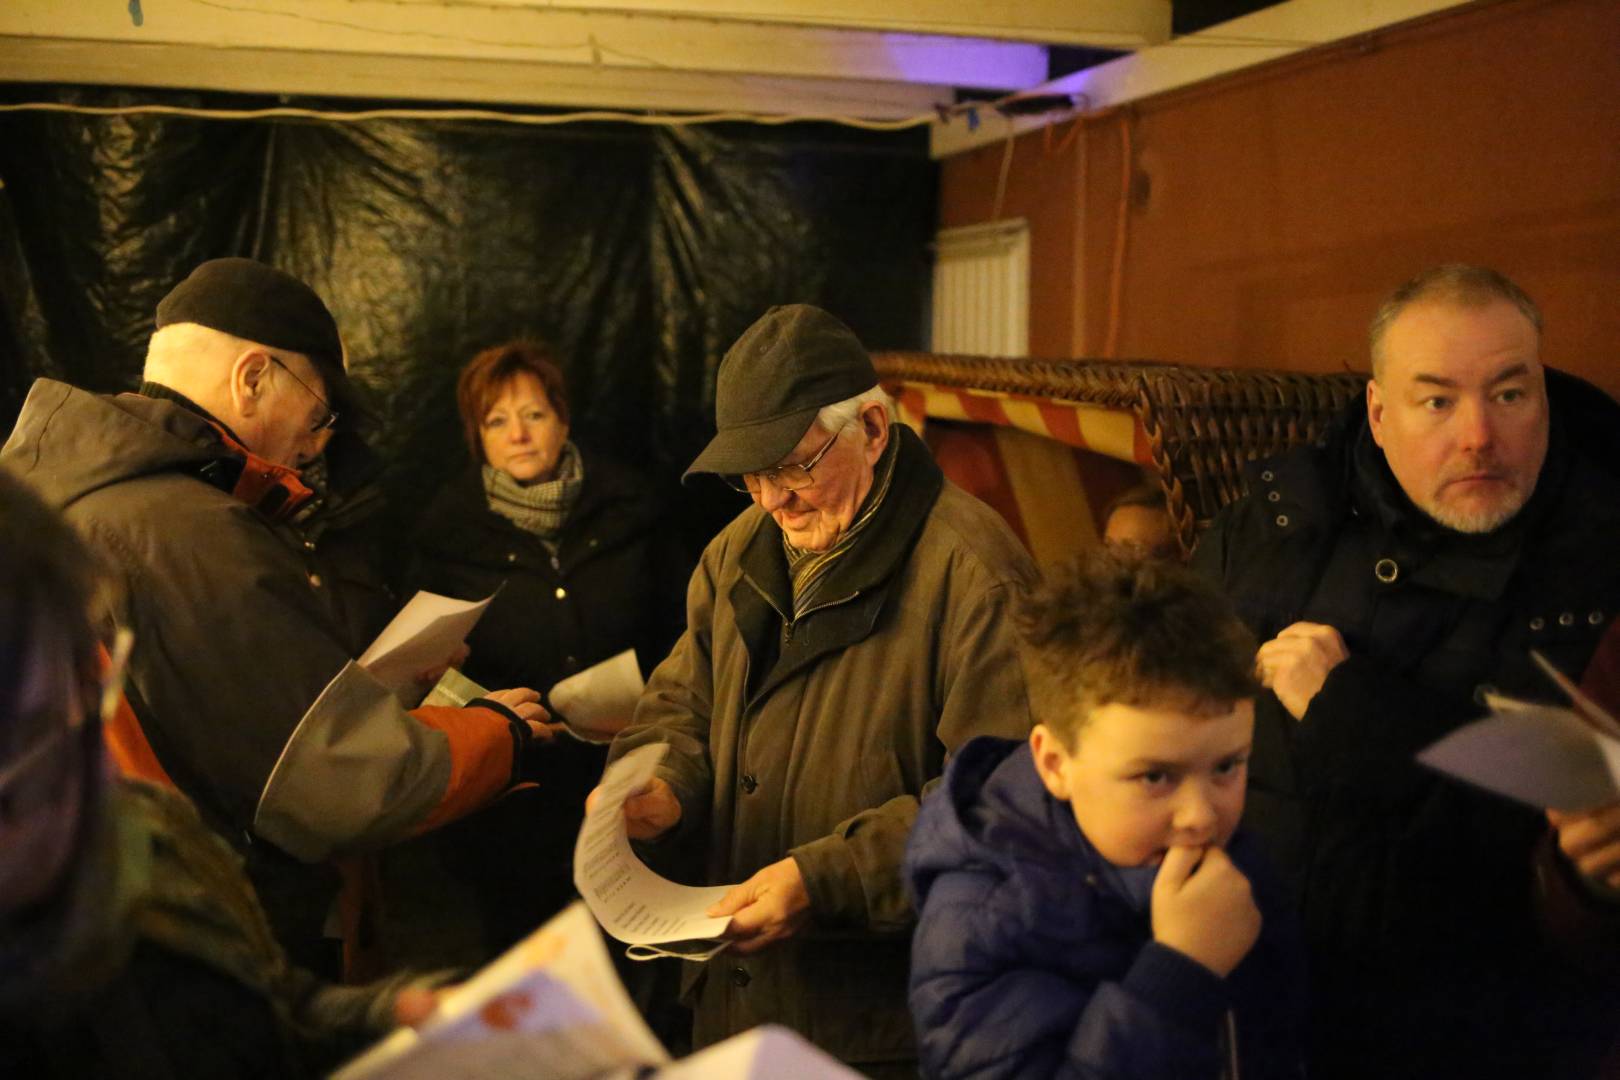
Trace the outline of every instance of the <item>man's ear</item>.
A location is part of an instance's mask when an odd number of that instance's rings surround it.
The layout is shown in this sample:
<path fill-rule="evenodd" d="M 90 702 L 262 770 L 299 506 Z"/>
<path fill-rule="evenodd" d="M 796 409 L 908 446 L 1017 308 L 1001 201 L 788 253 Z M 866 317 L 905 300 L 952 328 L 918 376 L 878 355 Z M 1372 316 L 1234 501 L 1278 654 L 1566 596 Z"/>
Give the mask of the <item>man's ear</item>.
<path fill-rule="evenodd" d="M 1029 735 L 1029 743 L 1036 771 L 1047 791 L 1056 799 L 1067 802 L 1070 798 L 1068 782 L 1064 774 L 1064 768 L 1072 756 L 1059 737 L 1044 724 L 1036 724 Z"/>
<path fill-rule="evenodd" d="M 238 354 L 232 362 L 228 376 L 230 396 L 233 407 L 238 415 L 245 417 L 252 416 L 258 409 L 260 400 L 266 388 L 265 384 L 271 362 L 267 354 L 257 349 L 247 349 Z"/>
<path fill-rule="evenodd" d="M 890 417 L 887 409 L 878 403 L 870 403 L 862 409 L 859 418 L 862 428 L 863 451 L 868 464 L 875 464 L 885 450 L 890 434 Z"/>
<path fill-rule="evenodd" d="M 1375 377 L 1367 381 L 1366 388 L 1367 413 L 1370 432 L 1376 445 L 1383 448 L 1382 429 L 1383 413 L 1385 405 L 1381 388 Z"/>

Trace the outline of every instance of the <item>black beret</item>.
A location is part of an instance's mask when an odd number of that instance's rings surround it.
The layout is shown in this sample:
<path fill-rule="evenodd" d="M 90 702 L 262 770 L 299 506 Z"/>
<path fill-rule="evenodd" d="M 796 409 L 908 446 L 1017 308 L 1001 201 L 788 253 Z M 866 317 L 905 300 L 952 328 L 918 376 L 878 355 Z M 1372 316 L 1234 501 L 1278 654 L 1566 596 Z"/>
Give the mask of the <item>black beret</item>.
<path fill-rule="evenodd" d="M 352 416 L 359 405 L 344 368 L 343 347 L 334 317 L 312 288 L 291 275 L 249 258 L 231 257 L 205 261 L 167 294 L 157 307 L 155 325 L 159 329 L 178 323 L 195 323 L 263 346 L 306 355 L 322 376 L 332 408 Z"/>

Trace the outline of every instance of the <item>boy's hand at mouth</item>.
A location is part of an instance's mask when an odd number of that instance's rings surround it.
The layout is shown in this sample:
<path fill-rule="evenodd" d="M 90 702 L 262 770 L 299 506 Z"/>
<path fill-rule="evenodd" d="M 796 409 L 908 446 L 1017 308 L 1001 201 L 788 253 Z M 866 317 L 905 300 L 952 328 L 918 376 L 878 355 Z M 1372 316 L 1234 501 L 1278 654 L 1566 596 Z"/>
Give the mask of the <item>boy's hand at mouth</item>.
<path fill-rule="evenodd" d="M 1151 898 L 1151 917 L 1154 940 L 1175 949 L 1224 979 L 1256 943 L 1261 927 L 1261 915 L 1255 903 L 1249 881 L 1220 847 L 1172 847 L 1167 851 L 1155 880 Z"/>

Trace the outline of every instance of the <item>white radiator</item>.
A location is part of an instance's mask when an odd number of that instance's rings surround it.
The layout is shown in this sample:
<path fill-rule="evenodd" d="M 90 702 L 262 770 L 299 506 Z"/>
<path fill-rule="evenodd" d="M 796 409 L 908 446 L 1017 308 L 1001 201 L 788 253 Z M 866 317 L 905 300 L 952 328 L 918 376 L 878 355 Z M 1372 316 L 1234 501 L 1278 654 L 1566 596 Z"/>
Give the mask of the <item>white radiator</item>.
<path fill-rule="evenodd" d="M 1019 357 L 1028 355 L 1029 236 L 1027 222 L 1021 218 L 939 231 L 936 237 L 930 350 L 937 353 Z"/>

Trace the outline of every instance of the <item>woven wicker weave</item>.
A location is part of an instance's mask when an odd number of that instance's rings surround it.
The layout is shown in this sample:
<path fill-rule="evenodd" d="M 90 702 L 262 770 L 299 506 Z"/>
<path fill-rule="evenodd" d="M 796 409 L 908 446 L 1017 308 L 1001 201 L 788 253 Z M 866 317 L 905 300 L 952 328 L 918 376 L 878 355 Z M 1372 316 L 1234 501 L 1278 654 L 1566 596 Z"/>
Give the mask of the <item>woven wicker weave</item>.
<path fill-rule="evenodd" d="M 1242 467 L 1248 461 L 1321 440 L 1332 417 L 1363 392 L 1366 376 L 1207 368 L 1142 362 L 1042 361 L 886 351 L 872 356 L 883 381 L 907 381 L 956 388 L 1015 394 L 1132 411 L 1142 427 L 1184 549 L 1190 551 L 1198 526 L 1244 493 Z"/>

